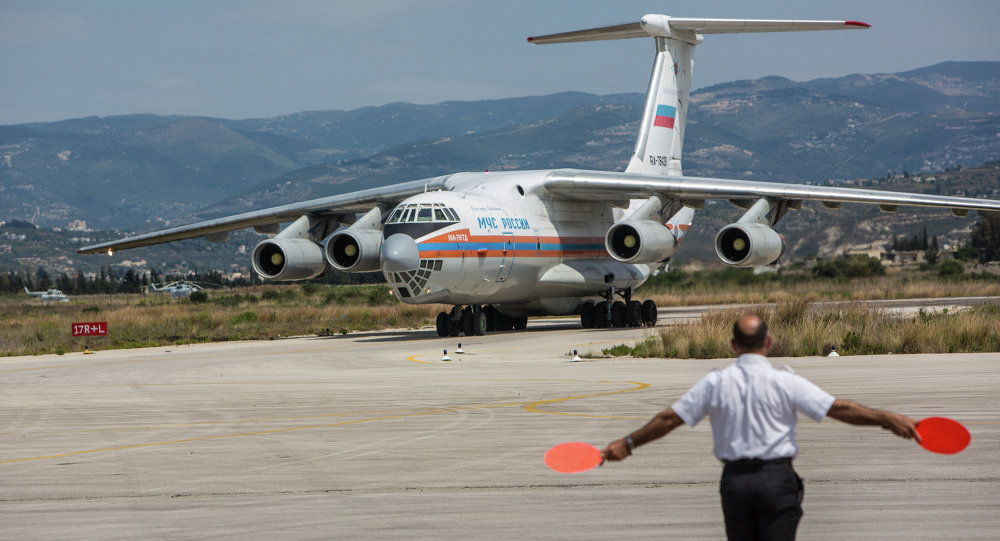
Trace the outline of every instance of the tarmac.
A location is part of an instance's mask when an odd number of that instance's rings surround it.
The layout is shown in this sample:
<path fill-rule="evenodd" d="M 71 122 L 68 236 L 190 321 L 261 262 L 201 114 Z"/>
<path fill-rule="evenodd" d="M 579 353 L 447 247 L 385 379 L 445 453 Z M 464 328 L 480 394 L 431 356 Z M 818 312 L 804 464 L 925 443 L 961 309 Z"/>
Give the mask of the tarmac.
<path fill-rule="evenodd" d="M 546 448 L 565 441 L 585 441 L 601 446 L 637 427 L 670 404 L 708 371 L 733 360 L 590 358 L 571 363 L 574 348 L 582 355 L 642 338 L 652 331 L 639 329 L 581 329 L 570 321 L 532 322 L 527 332 L 443 339 L 426 329 L 252 342 L 239 342 L 0 359 L 0 539 L 306 539 L 355 538 L 376 539 L 724 539 L 718 488 L 721 467 L 713 457 L 709 423 L 679 428 L 663 439 L 638 449 L 630 459 L 573 475 L 553 473 L 541 461 Z M 878 428 L 802 420 L 797 427 L 800 452 L 794 465 L 807 484 L 799 539 L 1000 539 L 1000 353 L 984 354 L 848 356 L 776 359 L 836 396 L 920 418 L 939 415 L 959 419 L 972 432 L 971 446 L 957 455 L 936 455 Z"/>

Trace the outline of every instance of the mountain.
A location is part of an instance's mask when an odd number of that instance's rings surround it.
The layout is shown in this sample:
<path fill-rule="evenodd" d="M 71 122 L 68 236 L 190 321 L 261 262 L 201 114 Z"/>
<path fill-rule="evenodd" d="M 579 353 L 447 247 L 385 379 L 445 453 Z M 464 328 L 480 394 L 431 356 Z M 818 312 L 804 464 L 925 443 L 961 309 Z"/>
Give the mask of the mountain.
<path fill-rule="evenodd" d="M 85 219 L 91 227 L 148 230 L 182 222 L 457 171 L 573 167 L 621 170 L 631 152 L 644 100 L 641 94 L 598 96 L 575 92 L 547 96 L 427 105 L 399 103 L 347 111 L 307 112 L 269 119 L 229 120 L 194 117 L 139 115 L 0 127 L 0 218 L 27 219 L 39 225 L 64 226 L 73 219 Z M 1000 157 L 1000 62 L 949 62 L 902 73 L 852 76 L 799 83 L 778 77 L 718 84 L 692 93 L 684 155 L 685 173 L 693 175 L 808 182 L 883 176 L 888 173 L 937 171 L 957 166 L 975 166 Z"/>
<path fill-rule="evenodd" d="M 619 97 L 567 92 L 546 96 L 472 102 L 447 102 L 435 105 L 391 104 L 348 111 L 307 112 L 270 119 L 232 120 L 178 116 L 132 115 L 103 118 L 91 117 L 50 123 L 0 126 L 0 217 L 27 219 L 39 225 L 64 226 L 72 220 L 86 220 L 91 227 L 116 228 L 140 226 L 151 219 L 160 224 L 192 212 L 212 202 L 288 172 L 330 161 L 364 156 L 408 140 L 495 129 L 545 118 L 584 104 L 614 102 Z"/>

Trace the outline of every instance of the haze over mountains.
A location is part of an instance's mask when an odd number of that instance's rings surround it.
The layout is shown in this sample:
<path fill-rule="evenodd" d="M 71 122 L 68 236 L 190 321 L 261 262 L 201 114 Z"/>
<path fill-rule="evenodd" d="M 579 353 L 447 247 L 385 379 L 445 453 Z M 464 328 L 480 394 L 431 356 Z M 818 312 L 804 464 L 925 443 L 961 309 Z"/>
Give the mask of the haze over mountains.
<path fill-rule="evenodd" d="M 463 170 L 569 167 L 622 170 L 632 149 L 644 99 L 641 93 L 602 96 L 568 92 L 546 96 L 428 105 L 397 103 L 348 111 L 307 112 L 268 119 L 231 120 L 178 116 L 130 115 L 0 127 L 0 219 L 19 219 L 50 227 L 65 227 L 71 220 L 85 220 L 93 228 L 141 231 L 193 220 Z M 960 165 L 975 166 L 1000 157 L 1000 62 L 949 62 L 898 74 L 858 75 L 799 83 L 776 77 L 717 85 L 692 92 L 684 156 L 685 174 L 785 181 L 820 181 L 880 176 L 893 172 L 932 172 Z"/>

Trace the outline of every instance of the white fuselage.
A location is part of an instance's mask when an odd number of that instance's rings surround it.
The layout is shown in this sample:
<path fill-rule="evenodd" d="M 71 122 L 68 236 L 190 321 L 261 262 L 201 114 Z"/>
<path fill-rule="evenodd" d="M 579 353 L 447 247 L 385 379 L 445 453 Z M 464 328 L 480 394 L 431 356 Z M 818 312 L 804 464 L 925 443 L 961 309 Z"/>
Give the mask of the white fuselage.
<path fill-rule="evenodd" d="M 636 287 L 644 282 L 655 265 L 621 263 L 611 258 L 605 247 L 605 233 L 626 211 L 602 202 L 556 200 L 539 187 L 548 171 L 462 173 L 451 176 L 455 186 L 451 191 L 426 192 L 406 199 L 391 214 L 383 229 L 384 239 L 399 232 L 412 237 L 419 248 L 420 266 L 416 271 L 383 273 L 396 294 L 404 303 L 492 304 L 507 315 L 574 314 L 584 300 L 615 288 Z M 415 210 L 437 207 L 443 210 L 438 216 L 424 216 L 424 221 L 418 221 Z M 405 209 L 414 209 L 408 220 Z"/>

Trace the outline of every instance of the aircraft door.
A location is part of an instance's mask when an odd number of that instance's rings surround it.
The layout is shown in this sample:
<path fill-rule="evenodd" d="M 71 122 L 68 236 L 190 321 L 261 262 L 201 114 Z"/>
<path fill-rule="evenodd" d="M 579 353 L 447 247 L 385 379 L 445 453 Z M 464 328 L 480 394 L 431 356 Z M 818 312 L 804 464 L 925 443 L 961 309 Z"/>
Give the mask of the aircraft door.
<path fill-rule="evenodd" d="M 500 265 L 500 269 L 495 282 L 504 282 L 509 274 L 514 262 L 516 244 L 514 238 L 513 233 L 507 232 L 503 234 L 503 246 L 502 257 Z"/>

